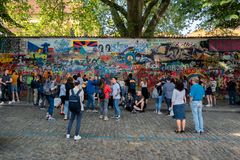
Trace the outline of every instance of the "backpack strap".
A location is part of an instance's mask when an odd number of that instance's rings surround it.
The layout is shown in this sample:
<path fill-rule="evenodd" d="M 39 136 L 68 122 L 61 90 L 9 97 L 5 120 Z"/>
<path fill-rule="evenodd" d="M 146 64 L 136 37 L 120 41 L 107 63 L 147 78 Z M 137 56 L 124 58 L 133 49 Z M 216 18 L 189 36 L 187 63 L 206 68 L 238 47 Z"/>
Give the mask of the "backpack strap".
<path fill-rule="evenodd" d="M 78 95 L 79 95 L 82 90 L 83 89 L 79 89 L 79 91 L 75 94 Z"/>
<path fill-rule="evenodd" d="M 71 89 L 71 94 L 74 95 L 75 95 L 73 89 Z"/>

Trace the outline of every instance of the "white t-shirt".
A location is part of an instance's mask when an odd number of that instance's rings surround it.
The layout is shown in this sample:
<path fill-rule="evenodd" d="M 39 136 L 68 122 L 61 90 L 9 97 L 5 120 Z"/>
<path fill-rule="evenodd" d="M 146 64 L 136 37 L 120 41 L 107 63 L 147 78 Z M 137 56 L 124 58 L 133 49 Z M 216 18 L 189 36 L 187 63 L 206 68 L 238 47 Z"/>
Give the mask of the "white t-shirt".
<path fill-rule="evenodd" d="M 216 92 L 217 82 L 214 80 L 210 82 L 211 84 L 211 86 L 212 92 Z"/>
<path fill-rule="evenodd" d="M 185 93 L 185 89 L 181 91 L 179 91 L 176 89 L 173 90 L 172 101 L 173 105 L 175 105 L 184 104 L 185 102 L 184 103 Z"/>

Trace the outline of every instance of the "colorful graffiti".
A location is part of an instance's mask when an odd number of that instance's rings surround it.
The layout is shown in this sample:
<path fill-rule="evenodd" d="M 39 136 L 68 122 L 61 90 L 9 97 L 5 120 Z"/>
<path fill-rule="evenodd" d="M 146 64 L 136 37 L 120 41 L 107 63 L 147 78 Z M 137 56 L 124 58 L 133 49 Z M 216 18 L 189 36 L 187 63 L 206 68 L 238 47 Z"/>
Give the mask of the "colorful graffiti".
<path fill-rule="evenodd" d="M 75 73 L 82 73 L 86 74 L 93 73 L 98 76 L 117 76 L 122 77 L 131 72 L 135 73 L 137 78 L 147 77 L 150 85 L 154 84 L 160 74 L 168 73 L 174 75 L 182 75 L 190 76 L 196 74 L 200 74 L 204 76 L 213 75 L 221 75 L 225 73 L 233 74 L 240 73 L 240 50 L 238 50 L 240 45 L 240 39 L 233 39 L 206 39 L 136 39 L 112 38 L 108 39 L 94 38 L 95 39 L 87 38 L 0 38 L 0 73 L 6 68 L 20 70 L 27 74 L 37 70 L 51 70 L 56 73 L 60 74 L 64 74 L 68 72 Z M 225 46 L 223 44 L 230 44 L 230 40 L 235 45 Z"/>

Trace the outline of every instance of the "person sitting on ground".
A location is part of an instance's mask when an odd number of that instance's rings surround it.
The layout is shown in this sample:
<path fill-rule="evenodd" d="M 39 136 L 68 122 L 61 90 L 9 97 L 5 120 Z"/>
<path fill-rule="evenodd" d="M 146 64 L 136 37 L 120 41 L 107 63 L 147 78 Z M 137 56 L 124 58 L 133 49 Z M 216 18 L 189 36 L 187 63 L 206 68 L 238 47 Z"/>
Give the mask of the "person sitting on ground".
<path fill-rule="evenodd" d="M 126 100 L 125 110 L 126 109 L 128 111 L 132 112 L 134 103 L 134 99 L 129 92 Z"/>
<path fill-rule="evenodd" d="M 144 109 L 144 97 L 142 95 L 141 91 L 139 91 L 138 90 L 137 95 L 135 99 L 135 103 L 133 107 L 134 108 L 133 112 L 138 111 L 142 111 L 143 113 Z"/>

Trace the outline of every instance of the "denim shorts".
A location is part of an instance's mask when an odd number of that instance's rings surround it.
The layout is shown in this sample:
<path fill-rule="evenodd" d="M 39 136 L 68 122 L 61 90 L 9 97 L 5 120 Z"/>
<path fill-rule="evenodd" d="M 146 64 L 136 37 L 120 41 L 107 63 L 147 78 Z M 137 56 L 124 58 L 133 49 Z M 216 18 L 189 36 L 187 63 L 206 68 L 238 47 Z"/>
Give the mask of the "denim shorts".
<path fill-rule="evenodd" d="M 12 85 L 12 92 L 18 92 L 18 88 L 17 85 Z"/>

